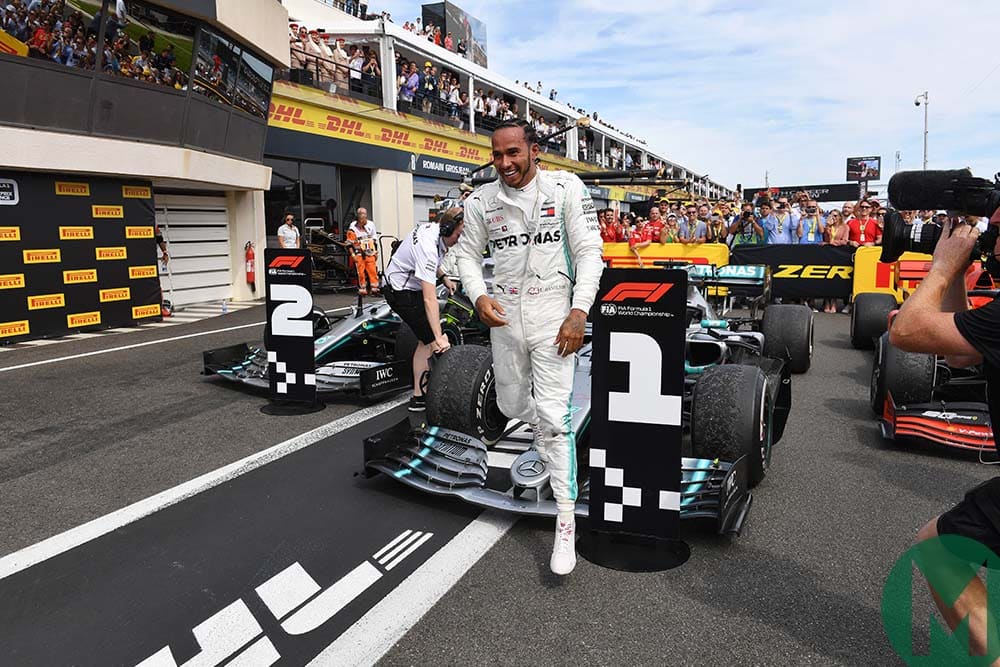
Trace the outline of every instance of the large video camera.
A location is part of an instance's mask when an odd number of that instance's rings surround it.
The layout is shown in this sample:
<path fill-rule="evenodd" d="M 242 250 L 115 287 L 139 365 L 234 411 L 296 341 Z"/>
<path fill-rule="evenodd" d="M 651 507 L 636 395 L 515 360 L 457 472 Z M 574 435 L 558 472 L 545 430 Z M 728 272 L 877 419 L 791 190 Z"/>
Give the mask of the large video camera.
<path fill-rule="evenodd" d="M 991 217 L 1000 206 L 1000 182 L 974 177 L 969 169 L 953 170 L 906 171 L 897 173 L 890 179 L 888 188 L 890 202 L 894 209 L 903 210 L 934 210 L 943 209 L 973 216 Z M 895 262 L 904 252 L 909 251 L 931 254 L 941 236 L 942 228 L 935 224 L 908 223 L 894 210 L 889 210 L 884 220 L 882 253 L 879 260 L 883 262 Z M 986 268 L 993 275 L 1000 277 L 1000 262 L 992 255 L 999 231 L 996 225 L 990 225 L 987 231 L 980 236 L 972 254 L 972 260 L 988 257 Z"/>

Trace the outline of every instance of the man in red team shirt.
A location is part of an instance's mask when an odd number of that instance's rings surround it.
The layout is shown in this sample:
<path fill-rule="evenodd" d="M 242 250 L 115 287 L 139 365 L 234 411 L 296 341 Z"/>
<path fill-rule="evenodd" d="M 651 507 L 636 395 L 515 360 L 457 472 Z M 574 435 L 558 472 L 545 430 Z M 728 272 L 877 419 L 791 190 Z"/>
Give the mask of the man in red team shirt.
<path fill-rule="evenodd" d="M 665 226 L 665 222 L 661 217 L 660 209 L 656 206 L 650 208 L 649 216 L 649 220 L 644 228 L 648 230 L 648 234 L 651 241 L 662 243 L 662 234 Z"/>
<path fill-rule="evenodd" d="M 881 232 L 875 219 L 871 218 L 872 204 L 867 201 L 861 201 L 854 210 L 855 216 L 848 223 L 848 244 L 853 247 L 866 246 L 871 246 L 881 243 Z"/>
<path fill-rule="evenodd" d="M 610 208 L 602 210 L 599 218 L 600 222 L 600 227 L 602 240 L 606 243 L 614 243 L 619 241 L 619 232 L 613 218 L 613 212 Z"/>

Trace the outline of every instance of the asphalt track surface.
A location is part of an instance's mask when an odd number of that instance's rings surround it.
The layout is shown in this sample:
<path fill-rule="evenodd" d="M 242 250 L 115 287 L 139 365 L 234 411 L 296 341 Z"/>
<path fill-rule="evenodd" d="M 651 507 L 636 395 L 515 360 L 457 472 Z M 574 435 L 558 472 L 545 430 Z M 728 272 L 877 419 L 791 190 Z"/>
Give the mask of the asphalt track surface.
<path fill-rule="evenodd" d="M 691 525 L 683 531 L 693 556 L 681 569 L 655 574 L 626 574 L 580 562 L 571 577 L 560 580 L 547 572 L 552 529 L 548 522 L 521 519 L 382 658 L 383 664 L 569 664 L 900 664 L 881 630 L 880 600 L 883 580 L 924 521 L 958 501 L 963 491 L 994 474 L 972 458 L 930 448 L 903 447 L 881 442 L 867 405 L 870 354 L 850 348 L 846 317 L 818 314 L 813 368 L 793 381 L 793 412 L 741 536 L 723 539 Z M 454 501 L 435 499 L 387 480 L 354 477 L 360 458 L 358 439 L 403 415 L 397 408 L 85 544 L 0 580 L 0 664 L 134 664 L 169 645 L 178 665 L 199 653 L 192 628 L 242 600 L 288 666 L 308 662 L 472 522 L 478 513 Z M 347 401 L 320 412 L 293 418 L 261 415 L 261 398 L 200 377 L 200 350 L 259 338 L 259 326 L 14 370 L 0 372 L 0 500 L 0 557 L 12 553 L 363 408 Z M 334 619 L 297 638 L 280 631 L 285 608 L 253 593 L 295 562 L 323 589 L 367 560 L 381 577 L 354 597 Z M 0 368 L 263 321 L 262 307 L 192 324 L 9 352 L 0 357 Z M 374 555 L 405 529 L 432 536 L 391 572 Z M 915 619 L 927 619 L 930 598 L 915 587 Z M 916 646 L 927 644 L 926 624 L 914 622 Z M 346 299 L 332 296 L 320 303 L 337 306 Z"/>

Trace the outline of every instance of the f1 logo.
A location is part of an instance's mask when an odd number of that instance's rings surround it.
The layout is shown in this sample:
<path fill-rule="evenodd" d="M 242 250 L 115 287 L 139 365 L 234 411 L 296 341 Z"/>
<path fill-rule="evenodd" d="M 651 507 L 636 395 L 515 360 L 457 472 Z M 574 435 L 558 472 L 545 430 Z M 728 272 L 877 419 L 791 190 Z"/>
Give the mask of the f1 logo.
<path fill-rule="evenodd" d="M 661 396 L 662 362 L 662 351 L 656 340 L 649 335 L 631 332 L 614 332 L 610 333 L 610 348 L 609 361 L 614 362 L 625 362 L 629 364 L 629 384 L 626 392 L 608 392 L 608 421 L 677 426 L 682 425 L 682 396 Z"/>
<path fill-rule="evenodd" d="M 648 303 L 653 303 L 657 301 L 673 287 L 673 283 L 655 283 L 633 282 L 625 282 L 617 285 L 606 294 L 601 301 L 610 301 L 619 302 L 629 299 L 641 299 Z"/>
<path fill-rule="evenodd" d="M 304 257 L 280 256 L 272 260 L 268 268 L 279 268 L 283 267 L 294 268 L 298 266 L 303 261 Z"/>

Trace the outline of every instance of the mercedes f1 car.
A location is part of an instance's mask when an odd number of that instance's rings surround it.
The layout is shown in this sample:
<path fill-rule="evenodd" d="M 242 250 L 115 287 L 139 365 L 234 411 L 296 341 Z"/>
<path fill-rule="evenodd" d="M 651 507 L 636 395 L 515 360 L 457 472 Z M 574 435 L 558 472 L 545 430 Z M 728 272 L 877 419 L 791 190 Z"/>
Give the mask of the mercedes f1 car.
<path fill-rule="evenodd" d="M 752 501 L 751 489 L 764 478 L 774 444 L 781 438 L 791 405 L 790 367 L 784 360 L 764 355 L 765 339 L 761 332 L 727 329 L 728 322 L 708 319 L 714 312 L 692 283 L 688 296 L 687 371 L 685 381 L 683 423 L 690 436 L 684 445 L 690 455 L 682 459 L 681 519 L 714 519 L 719 533 L 739 533 Z M 497 407 L 491 353 L 488 347 L 460 346 L 449 350 L 436 362 L 430 378 L 426 416 L 428 426 L 412 430 L 408 419 L 364 441 L 364 464 L 367 475 L 382 473 L 427 493 L 457 497 L 479 506 L 497 508 L 527 515 L 556 516 L 545 466 L 533 449 L 530 426 L 508 420 Z M 586 517 L 589 507 L 589 455 L 591 396 L 591 343 L 581 349 L 574 379 L 571 423 L 577 443 L 579 496 L 576 513 Z"/>
<path fill-rule="evenodd" d="M 412 386 L 411 367 L 412 357 L 418 343 L 415 335 L 392 311 L 384 300 L 372 304 L 352 306 L 329 311 L 313 310 L 314 348 L 316 368 L 316 389 L 318 395 L 357 394 L 367 398 L 377 398 Z M 254 346 L 244 343 L 203 352 L 203 374 L 211 375 L 258 390 L 266 391 L 269 387 L 267 346 Z M 461 292 L 449 295 L 443 290 L 440 294 L 441 328 L 454 346 L 464 343 L 485 343 L 488 339 L 487 328 L 480 323 L 468 298 Z M 392 374 L 384 371 L 393 368 Z"/>

